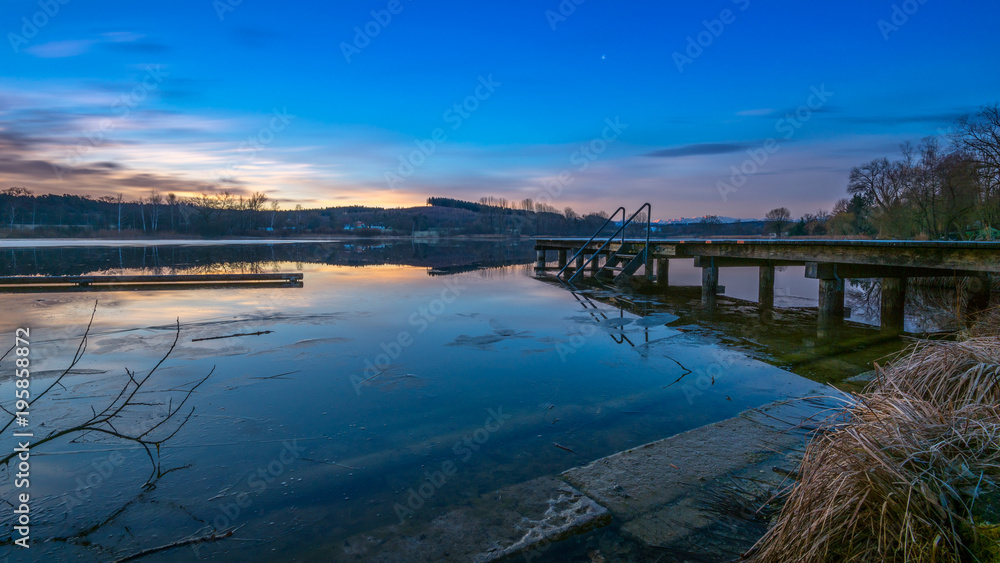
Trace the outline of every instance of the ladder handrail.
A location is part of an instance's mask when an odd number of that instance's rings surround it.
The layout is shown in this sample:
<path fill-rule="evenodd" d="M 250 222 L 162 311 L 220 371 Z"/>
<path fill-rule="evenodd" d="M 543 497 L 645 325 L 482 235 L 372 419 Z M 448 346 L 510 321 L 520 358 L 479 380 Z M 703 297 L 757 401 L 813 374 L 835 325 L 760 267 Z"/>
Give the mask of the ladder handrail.
<path fill-rule="evenodd" d="M 643 209 L 648 209 L 646 231 L 646 244 L 643 251 L 644 255 L 644 259 L 648 262 L 649 243 L 651 220 L 651 204 L 647 201 L 634 213 L 628 219 L 624 221 L 622 225 L 608 240 L 603 243 L 601 247 L 592 254 L 590 258 L 586 260 L 582 267 L 578 268 L 574 273 L 567 281 L 571 283 L 580 273 L 584 271 L 589 264 L 604 250 L 619 233 L 622 233 L 622 240 L 625 245 L 625 237 L 624 232 L 627 227 Z M 586 248 L 581 248 L 581 252 Z"/>
<path fill-rule="evenodd" d="M 623 222 L 626 218 L 626 209 L 621 205 L 604 223 L 586 243 L 584 243 L 580 250 L 575 253 L 560 270 L 556 275 L 557 278 L 562 275 L 567 268 L 585 251 L 587 247 L 604 229 L 617 215 L 620 210 L 622 212 Z M 622 233 L 622 240 L 624 245 L 624 233 Z M 613 239 L 617 232 L 612 237 Z"/>

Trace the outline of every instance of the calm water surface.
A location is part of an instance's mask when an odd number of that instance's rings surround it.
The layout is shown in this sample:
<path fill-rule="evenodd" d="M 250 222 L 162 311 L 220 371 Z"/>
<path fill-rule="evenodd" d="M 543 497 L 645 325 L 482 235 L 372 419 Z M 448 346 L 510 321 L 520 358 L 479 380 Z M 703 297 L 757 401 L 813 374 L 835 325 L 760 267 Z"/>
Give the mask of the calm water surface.
<path fill-rule="evenodd" d="M 217 530 L 238 529 L 232 539 L 162 552 L 146 560 L 310 560 L 348 560 L 349 544 L 360 534 L 375 538 L 404 514 L 410 523 L 430 520 L 471 498 L 734 415 L 779 398 L 807 393 L 831 375 L 856 375 L 872 358 L 895 349 L 863 326 L 849 327 L 833 341 L 817 339 L 814 313 L 793 308 L 816 294 L 799 272 L 779 272 L 779 313 L 761 317 L 753 303 L 724 300 L 712 311 L 701 310 L 696 292 L 680 288 L 665 297 L 627 297 L 601 291 L 573 292 L 533 277 L 531 241 L 515 246 L 493 242 L 431 245 L 351 241 L 320 244 L 16 249 L 1 251 L 3 274 L 158 273 L 300 271 L 305 287 L 214 288 L 5 294 L 0 329 L 5 351 L 16 326 L 30 326 L 34 392 L 48 386 L 71 359 L 97 301 L 96 314 L 82 362 L 30 413 L 36 436 L 74 425 L 111 401 L 127 381 L 126 369 L 144 376 L 170 348 L 179 321 L 179 343 L 153 377 L 139 407 L 122 415 L 121 428 L 148 428 L 183 391 L 215 369 L 187 404 L 196 410 L 185 426 L 161 448 L 163 474 L 151 489 L 142 487 L 151 469 L 149 457 L 134 445 L 94 434 L 45 444 L 32 454 L 32 556 L 7 544 L 0 553 L 12 560 L 107 560 Z M 417 509 L 399 512 L 429 472 L 451 461 L 458 471 Z M 729 294 L 754 299 L 757 270 L 722 275 Z M 0 404 L 9 405 L 14 397 L 10 359 L 0 363 Z M 697 284 L 695 269 L 671 265 L 672 285 Z M 9 467 L 0 477 L 4 499 L 12 499 L 15 491 Z M 3 452 L 14 449 L 11 437 L 2 437 Z M 813 382 L 776 365 L 813 377 Z"/>

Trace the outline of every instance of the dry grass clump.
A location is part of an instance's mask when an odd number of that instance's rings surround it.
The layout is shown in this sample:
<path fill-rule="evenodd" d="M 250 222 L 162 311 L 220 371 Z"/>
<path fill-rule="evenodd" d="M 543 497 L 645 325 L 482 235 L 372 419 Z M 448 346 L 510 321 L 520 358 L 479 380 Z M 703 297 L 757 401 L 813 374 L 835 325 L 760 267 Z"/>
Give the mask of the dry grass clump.
<path fill-rule="evenodd" d="M 870 391 L 883 393 L 893 388 L 902 394 L 916 397 L 943 407 L 960 408 L 965 405 L 982 403 L 991 404 L 1000 404 L 1000 338 L 994 336 L 986 337 L 981 336 L 955 342 L 945 341 L 930 341 L 918 343 L 902 354 L 886 368 L 877 369 L 878 379 Z"/>
<path fill-rule="evenodd" d="M 982 542 L 994 542 L 977 532 L 982 521 L 972 515 L 984 505 L 983 494 L 1000 486 L 1000 336 L 978 336 L 959 342 L 927 342 L 916 345 L 879 373 L 879 378 L 866 393 L 855 397 L 848 419 L 816 437 L 807 447 L 797 483 L 791 490 L 779 517 L 748 558 L 761 562 L 797 561 L 808 562 L 846 561 L 953 562 L 982 560 Z"/>
<path fill-rule="evenodd" d="M 898 396 L 874 395 L 855 408 L 855 418 L 836 431 L 822 435 L 809 445 L 802 463 L 801 476 L 775 525 L 769 530 L 754 561 L 961 561 L 965 550 L 962 535 L 971 521 L 971 506 L 980 491 L 1000 480 L 1000 412 L 995 406 L 971 405 L 959 410 L 942 409 L 926 401 Z"/>
<path fill-rule="evenodd" d="M 1000 332 L 1000 307 L 995 307 L 977 314 L 976 321 L 967 332 L 970 337 L 986 337 L 997 336 Z M 1000 293 L 1000 283 L 995 284 L 994 293 Z M 996 279 L 1000 279 L 998 275 Z"/>

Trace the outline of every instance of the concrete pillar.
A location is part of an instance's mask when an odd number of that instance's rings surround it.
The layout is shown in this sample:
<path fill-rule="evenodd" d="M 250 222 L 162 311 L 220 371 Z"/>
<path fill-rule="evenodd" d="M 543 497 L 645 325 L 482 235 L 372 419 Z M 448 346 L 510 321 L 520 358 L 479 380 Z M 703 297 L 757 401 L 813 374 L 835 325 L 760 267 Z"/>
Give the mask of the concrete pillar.
<path fill-rule="evenodd" d="M 567 262 L 567 253 L 568 251 L 564 249 L 560 249 L 558 252 L 558 268 L 562 269 L 566 266 Z"/>
<path fill-rule="evenodd" d="M 972 321 L 981 312 L 989 307 L 991 292 L 991 280 L 988 274 L 966 278 L 960 286 L 960 316 L 967 321 Z"/>
<path fill-rule="evenodd" d="M 536 256 L 537 256 L 535 268 L 538 269 L 544 269 L 545 265 L 546 251 L 544 250 L 536 250 Z"/>
<path fill-rule="evenodd" d="M 774 292 L 775 270 L 773 265 L 759 266 L 759 283 L 758 302 L 762 308 L 769 309 L 773 308 L 774 304 Z"/>
<path fill-rule="evenodd" d="M 714 258 L 710 266 L 702 266 L 702 301 L 714 300 L 717 294 L 718 283 L 719 279 L 719 272 L 718 267 L 714 265 Z"/>
<path fill-rule="evenodd" d="M 905 295 L 907 282 L 906 278 L 882 278 L 881 291 L 881 331 L 891 333 L 902 333 L 904 326 Z"/>
<path fill-rule="evenodd" d="M 842 322 L 844 315 L 844 283 L 842 279 L 819 279 L 819 324 L 821 329 L 827 328 L 833 326 Z"/>
<path fill-rule="evenodd" d="M 596 275 L 596 274 L 600 267 L 600 262 L 601 258 L 600 255 L 594 255 L 594 257 L 590 264 L 591 276 Z"/>
<path fill-rule="evenodd" d="M 669 285 L 669 259 L 658 259 L 657 262 L 656 281 L 659 286 L 666 287 Z"/>
<path fill-rule="evenodd" d="M 577 256 L 575 264 L 576 269 L 579 270 L 583 268 L 585 260 L 584 254 L 582 253 Z"/>

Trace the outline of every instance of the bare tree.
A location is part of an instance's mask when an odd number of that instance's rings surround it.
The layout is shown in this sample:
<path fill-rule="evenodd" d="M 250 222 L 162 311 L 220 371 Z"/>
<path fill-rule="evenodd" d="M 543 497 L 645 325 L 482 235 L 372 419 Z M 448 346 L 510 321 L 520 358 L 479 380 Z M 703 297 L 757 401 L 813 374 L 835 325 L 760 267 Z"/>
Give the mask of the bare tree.
<path fill-rule="evenodd" d="M 118 232 L 122 231 L 121 230 L 122 224 L 122 216 L 123 202 L 124 202 L 122 193 L 119 193 L 116 198 L 117 210 L 117 222 Z"/>
<path fill-rule="evenodd" d="M 161 206 L 164 198 L 155 190 L 150 190 L 147 200 L 149 206 L 150 226 L 151 231 L 156 232 L 158 229 L 158 221 L 161 214 Z"/>
<path fill-rule="evenodd" d="M 903 187 L 899 180 L 898 169 L 886 158 L 879 158 L 852 169 L 850 175 L 848 193 L 860 195 L 870 202 L 874 203 L 882 212 L 888 212 L 893 208 L 898 205 L 903 194 Z"/>
<path fill-rule="evenodd" d="M 790 222 L 791 218 L 790 210 L 784 207 L 780 207 L 768 211 L 764 218 L 769 228 L 779 236 L 780 236 L 785 226 Z"/>
<path fill-rule="evenodd" d="M 953 139 L 957 147 L 968 154 L 975 166 L 981 188 L 980 214 L 983 225 L 989 227 L 1000 224 L 1000 103 L 982 107 L 974 116 L 967 116 L 960 119 Z"/>
<path fill-rule="evenodd" d="M 167 194 L 166 201 L 168 205 L 170 221 L 171 231 L 176 231 L 176 228 L 174 218 L 176 208 L 178 203 L 178 199 L 175 193 L 172 192 Z"/>
<path fill-rule="evenodd" d="M 244 223 L 245 229 L 252 231 L 256 229 L 258 219 L 268 199 L 267 195 L 261 192 L 255 192 L 243 201 L 243 211 L 245 219 Z"/>
<path fill-rule="evenodd" d="M 271 217 L 270 218 L 270 230 L 274 232 L 274 225 L 277 214 L 280 209 L 280 203 L 276 200 L 272 200 L 270 204 Z"/>
<path fill-rule="evenodd" d="M 18 198 L 32 195 L 31 191 L 23 187 L 12 187 L 0 192 L 0 195 L 5 196 L 6 202 L 5 207 L 8 213 L 10 230 L 12 231 L 14 226 L 17 210 L 19 207 L 19 202 Z"/>

